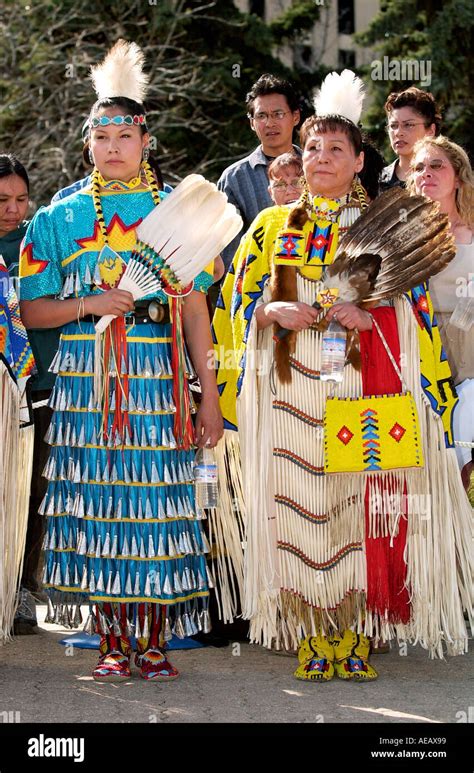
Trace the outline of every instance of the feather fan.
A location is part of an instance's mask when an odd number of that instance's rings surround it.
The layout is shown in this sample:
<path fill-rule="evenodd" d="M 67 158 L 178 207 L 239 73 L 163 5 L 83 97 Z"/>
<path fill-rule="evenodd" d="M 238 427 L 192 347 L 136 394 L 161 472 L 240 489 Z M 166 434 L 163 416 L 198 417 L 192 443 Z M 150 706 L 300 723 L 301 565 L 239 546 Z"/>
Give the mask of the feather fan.
<path fill-rule="evenodd" d="M 440 212 L 438 204 L 422 196 L 412 195 L 399 188 L 394 188 L 380 195 L 350 228 L 340 242 L 332 265 L 328 267 L 325 281 L 326 287 L 339 288 L 338 302 L 350 301 L 363 306 L 407 292 L 441 271 L 455 257 L 455 241 L 450 231 L 448 217 Z"/>
<path fill-rule="evenodd" d="M 135 300 L 163 289 L 169 295 L 183 295 L 191 291 L 194 278 L 224 249 L 241 230 L 242 220 L 234 206 L 228 202 L 225 194 L 219 191 L 215 185 L 205 180 L 202 176 L 194 174 L 186 177 L 166 199 L 147 216 L 137 228 L 137 243 L 118 287 L 131 292 Z M 114 317 L 105 314 L 96 325 L 97 332 L 103 332 Z"/>
<path fill-rule="evenodd" d="M 99 65 L 91 67 L 91 77 L 98 100 L 119 96 L 129 98 L 140 104 L 144 101 L 149 80 L 148 76 L 143 72 L 144 54 L 138 45 L 134 42 L 130 43 L 120 38 Z"/>

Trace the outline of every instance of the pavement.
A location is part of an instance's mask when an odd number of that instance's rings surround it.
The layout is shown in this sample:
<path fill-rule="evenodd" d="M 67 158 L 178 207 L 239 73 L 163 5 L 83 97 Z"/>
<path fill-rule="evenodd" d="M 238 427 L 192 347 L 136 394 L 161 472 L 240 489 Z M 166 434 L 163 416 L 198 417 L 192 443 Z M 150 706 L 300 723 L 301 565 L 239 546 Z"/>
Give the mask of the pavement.
<path fill-rule="evenodd" d="M 132 678 L 124 684 L 103 684 L 92 681 L 91 672 L 97 661 L 97 651 L 62 646 L 59 641 L 73 632 L 45 622 L 46 604 L 37 607 L 39 634 L 19 637 L 0 648 L 0 722 L 43 723 L 218 723 L 402 723 L 413 722 L 423 724 L 474 722 L 473 671 L 473 653 L 443 661 L 430 659 L 426 651 L 419 646 L 393 647 L 389 654 L 373 655 L 371 661 L 378 671 L 379 679 L 371 683 L 347 683 L 336 679 L 324 684 L 307 683 L 295 680 L 292 675 L 297 664 L 295 657 L 274 653 L 255 645 L 236 641 L 223 648 L 208 647 L 190 650 L 174 650 L 170 658 L 182 675 L 170 684 L 144 682 L 133 665 Z"/>

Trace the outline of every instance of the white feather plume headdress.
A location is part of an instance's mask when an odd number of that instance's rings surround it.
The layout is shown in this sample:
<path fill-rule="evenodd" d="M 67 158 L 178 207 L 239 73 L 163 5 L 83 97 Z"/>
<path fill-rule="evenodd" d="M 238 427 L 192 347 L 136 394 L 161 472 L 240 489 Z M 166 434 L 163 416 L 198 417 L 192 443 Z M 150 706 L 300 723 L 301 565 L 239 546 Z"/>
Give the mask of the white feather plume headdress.
<path fill-rule="evenodd" d="M 143 72 L 144 54 L 140 47 L 134 42 L 130 43 L 120 38 L 107 54 L 102 63 L 91 67 L 91 77 L 98 100 L 102 100 L 114 97 L 126 97 L 140 104 L 144 101 L 149 80 L 149 76 Z"/>
<path fill-rule="evenodd" d="M 357 125 L 362 111 L 363 102 L 365 95 L 365 88 L 363 82 L 353 71 L 345 69 L 340 75 L 334 71 L 327 75 L 315 96 L 314 103 L 316 116 L 321 117 L 332 115 L 339 115 L 348 119 Z"/>

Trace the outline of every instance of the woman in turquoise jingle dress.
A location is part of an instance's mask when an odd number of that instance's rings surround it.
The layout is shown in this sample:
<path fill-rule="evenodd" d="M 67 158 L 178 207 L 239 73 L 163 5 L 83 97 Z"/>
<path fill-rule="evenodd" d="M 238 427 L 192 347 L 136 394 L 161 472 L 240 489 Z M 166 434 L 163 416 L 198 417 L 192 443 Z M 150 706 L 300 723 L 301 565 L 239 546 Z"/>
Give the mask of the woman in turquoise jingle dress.
<path fill-rule="evenodd" d="M 86 601 L 94 605 L 94 629 L 101 634 L 100 658 L 93 677 L 99 680 L 122 680 L 130 677 L 130 636 L 134 632 L 137 638 L 136 662 L 144 679 L 169 680 L 179 675 L 162 650 L 172 631 L 181 636 L 209 630 L 208 602 L 209 584 L 205 555 L 209 549 L 195 505 L 192 467 L 193 451 L 179 448 L 173 433 L 174 414 L 171 324 L 165 320 L 158 324 L 137 311 L 126 323 L 127 356 L 110 366 L 109 410 L 105 413 L 94 392 L 95 320 L 106 313 L 121 317 L 134 310 L 133 296 L 115 286 L 136 242 L 135 228 L 159 202 L 159 193 L 148 163 L 141 160 L 149 139 L 142 104 L 120 97 L 97 101 L 91 112 L 89 148 L 95 165 L 91 186 L 38 212 L 29 227 L 21 258 L 22 316 L 27 327 L 63 327 L 59 349 L 53 365 L 58 377 L 50 402 L 55 411 L 47 437 L 52 449 L 45 472 L 50 484 L 42 507 L 49 517 L 45 545 L 44 585 L 56 607 L 57 618 L 69 615 L 68 606 Z M 195 423 L 195 444 L 214 446 L 223 432 L 214 372 L 207 367 L 207 352 L 212 349 L 205 293 L 213 281 L 212 265 L 195 279 L 193 292 L 184 300 L 183 325 L 188 350 L 201 384 L 202 396 Z M 119 404 L 128 417 L 122 436 L 112 427 Z M 120 365 L 121 378 L 128 373 L 128 401 L 115 371 Z M 153 299 L 167 312 L 167 296 L 160 292 Z M 100 255 L 105 245 L 118 254 Z"/>

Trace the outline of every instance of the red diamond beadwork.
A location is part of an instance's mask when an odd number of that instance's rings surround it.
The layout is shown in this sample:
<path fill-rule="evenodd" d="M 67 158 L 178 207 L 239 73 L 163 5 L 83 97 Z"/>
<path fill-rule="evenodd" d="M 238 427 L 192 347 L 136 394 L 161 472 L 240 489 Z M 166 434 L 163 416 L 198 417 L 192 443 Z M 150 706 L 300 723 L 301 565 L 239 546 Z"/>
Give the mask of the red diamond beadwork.
<path fill-rule="evenodd" d="M 319 250 L 326 246 L 328 242 L 326 238 L 320 234 L 316 238 L 316 239 L 311 240 L 313 241 L 313 245 Z"/>
<path fill-rule="evenodd" d="M 398 442 L 401 440 L 406 431 L 407 430 L 400 425 L 401 424 L 395 423 L 389 432 L 390 435 Z"/>
<path fill-rule="evenodd" d="M 338 439 L 346 445 L 348 444 L 353 437 L 353 433 L 344 425 L 339 431 L 337 434 Z"/>

